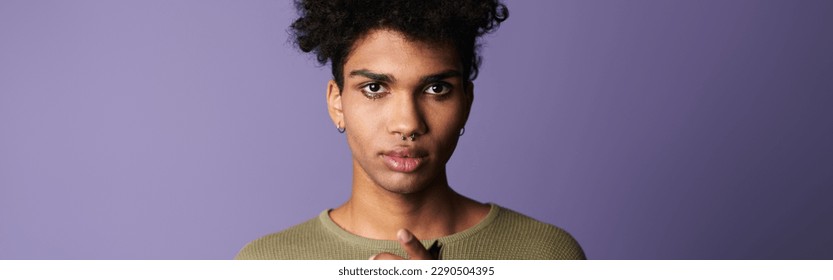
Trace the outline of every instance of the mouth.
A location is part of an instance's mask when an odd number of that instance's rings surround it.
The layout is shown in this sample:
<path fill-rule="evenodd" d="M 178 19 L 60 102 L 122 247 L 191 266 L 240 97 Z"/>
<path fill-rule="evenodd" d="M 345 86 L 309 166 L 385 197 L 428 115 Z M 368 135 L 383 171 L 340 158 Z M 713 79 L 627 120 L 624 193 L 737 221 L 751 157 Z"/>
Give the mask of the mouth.
<path fill-rule="evenodd" d="M 426 156 L 424 152 L 416 151 L 415 150 L 402 148 L 386 152 L 382 154 L 383 162 L 384 160 L 386 166 L 393 171 L 407 173 L 417 170 L 424 162 Z"/>

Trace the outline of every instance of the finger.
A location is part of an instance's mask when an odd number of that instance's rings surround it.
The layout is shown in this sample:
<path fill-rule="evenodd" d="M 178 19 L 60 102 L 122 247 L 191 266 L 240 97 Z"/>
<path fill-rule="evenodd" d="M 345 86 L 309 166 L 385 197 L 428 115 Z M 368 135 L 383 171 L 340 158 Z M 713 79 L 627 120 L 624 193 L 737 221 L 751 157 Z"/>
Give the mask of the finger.
<path fill-rule="evenodd" d="M 428 260 L 433 259 L 428 251 L 419 241 L 412 233 L 405 229 L 400 229 L 397 233 L 397 238 L 399 239 L 400 243 L 408 255 L 410 260 Z"/>
<path fill-rule="evenodd" d="M 380 253 L 370 257 L 369 260 L 403 260 L 405 259 L 397 255 L 389 253 Z"/>

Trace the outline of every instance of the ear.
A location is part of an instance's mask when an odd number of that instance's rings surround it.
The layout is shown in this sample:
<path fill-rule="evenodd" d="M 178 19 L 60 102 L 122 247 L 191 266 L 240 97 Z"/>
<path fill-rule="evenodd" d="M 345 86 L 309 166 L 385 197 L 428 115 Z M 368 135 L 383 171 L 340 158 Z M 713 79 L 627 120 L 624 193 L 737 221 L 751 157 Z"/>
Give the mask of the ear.
<path fill-rule="evenodd" d="M 326 96 L 327 102 L 328 112 L 332 120 L 337 127 L 345 127 L 343 116 L 342 101 L 341 97 L 341 92 L 339 88 L 334 80 L 330 80 L 328 83 Z"/>
<path fill-rule="evenodd" d="M 467 121 L 470 114 L 474 98 L 473 92 L 474 84 L 470 81 L 465 82 L 467 83 L 465 89 L 465 100 L 466 104 L 464 104 L 465 108 L 464 109 L 465 115 L 464 122 L 464 126 Z"/>

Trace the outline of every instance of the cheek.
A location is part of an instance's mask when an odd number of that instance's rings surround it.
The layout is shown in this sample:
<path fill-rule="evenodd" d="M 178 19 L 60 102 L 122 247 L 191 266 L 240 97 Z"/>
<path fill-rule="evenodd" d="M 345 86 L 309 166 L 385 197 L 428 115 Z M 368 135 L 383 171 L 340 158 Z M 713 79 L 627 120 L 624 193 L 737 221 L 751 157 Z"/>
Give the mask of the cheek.
<path fill-rule="evenodd" d="M 426 112 L 426 116 L 429 120 L 429 125 L 430 123 L 436 133 L 441 134 L 444 138 L 451 134 L 455 134 L 464 125 L 465 117 L 465 108 L 459 101 L 445 106 L 438 106 Z"/>
<path fill-rule="evenodd" d="M 432 128 L 432 140 L 434 146 L 445 156 L 442 157 L 450 157 L 451 152 L 455 149 L 459 136 L 459 130 L 464 125 L 465 115 L 461 109 L 461 106 L 449 106 L 451 107 L 437 108 L 425 115 L 429 116 L 429 124 Z"/>
<path fill-rule="evenodd" d="M 354 103 L 356 100 L 349 100 L 345 100 L 343 110 L 345 123 L 347 128 L 348 143 L 352 151 L 369 150 L 374 144 L 374 134 L 377 131 L 381 121 L 379 112 L 376 112 L 373 107 Z"/>

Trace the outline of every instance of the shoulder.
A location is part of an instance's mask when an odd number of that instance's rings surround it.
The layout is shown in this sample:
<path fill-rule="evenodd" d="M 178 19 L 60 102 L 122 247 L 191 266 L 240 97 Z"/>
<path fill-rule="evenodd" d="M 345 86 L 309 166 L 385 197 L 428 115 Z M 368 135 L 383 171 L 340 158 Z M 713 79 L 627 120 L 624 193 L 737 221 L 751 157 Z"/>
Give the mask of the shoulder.
<path fill-rule="evenodd" d="M 250 242 L 242 248 L 234 259 L 300 259 L 304 252 L 310 249 L 309 245 L 314 244 L 325 245 L 329 239 L 326 230 L 321 224 L 318 217 L 316 217 L 282 231 L 264 236 Z"/>
<path fill-rule="evenodd" d="M 515 248 L 507 248 L 507 250 L 515 249 L 526 254 L 518 258 L 533 259 L 586 259 L 585 255 L 579 243 L 566 231 L 556 226 L 542 222 L 530 217 L 507 208 L 500 208 L 498 214 L 493 222 L 492 229 L 495 236 L 505 240 Z"/>

